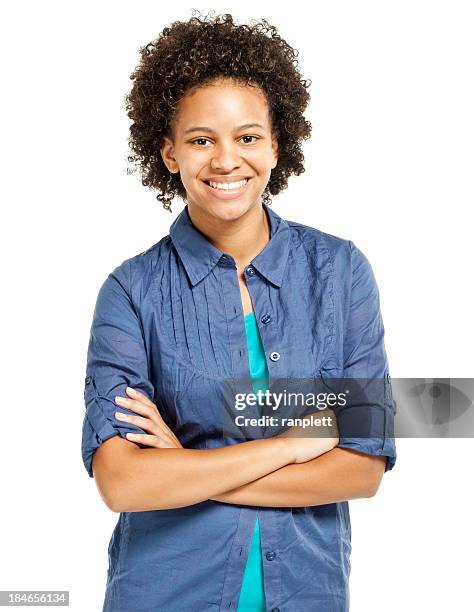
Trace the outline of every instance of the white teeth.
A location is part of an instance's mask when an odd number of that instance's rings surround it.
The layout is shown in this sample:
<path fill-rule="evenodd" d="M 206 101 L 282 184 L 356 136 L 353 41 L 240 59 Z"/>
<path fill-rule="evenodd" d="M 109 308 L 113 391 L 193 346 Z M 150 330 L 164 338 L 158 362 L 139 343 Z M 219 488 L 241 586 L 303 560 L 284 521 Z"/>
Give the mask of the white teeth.
<path fill-rule="evenodd" d="M 248 179 L 245 179 L 240 181 L 231 183 L 220 183 L 212 181 L 209 181 L 209 183 L 212 187 L 216 189 L 231 190 L 240 188 L 246 184 L 247 180 Z"/>

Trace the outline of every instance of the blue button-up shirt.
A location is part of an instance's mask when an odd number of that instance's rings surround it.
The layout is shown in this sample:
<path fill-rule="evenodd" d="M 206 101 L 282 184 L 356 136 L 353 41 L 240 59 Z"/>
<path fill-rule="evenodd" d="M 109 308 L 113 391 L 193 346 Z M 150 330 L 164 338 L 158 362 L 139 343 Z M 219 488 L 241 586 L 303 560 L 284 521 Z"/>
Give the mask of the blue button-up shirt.
<path fill-rule="evenodd" d="M 114 396 L 126 397 L 125 386 L 139 389 L 155 402 L 163 418 L 185 448 L 208 449 L 242 441 L 223 437 L 220 427 L 222 407 L 219 380 L 249 377 L 249 364 L 241 297 L 234 257 L 217 249 L 193 226 L 186 206 L 172 224 L 168 235 L 144 252 L 122 262 L 102 283 L 95 306 L 87 358 L 82 449 L 83 460 L 90 477 L 93 452 L 102 442 L 117 434 L 124 438 L 127 432 L 146 433 L 134 425 L 116 420 Z M 207 501 L 176 509 L 121 513 L 110 541 L 104 612 L 235 611 L 257 515 L 260 525 L 266 603 L 270 612 L 340 612 L 349 610 L 351 530 L 348 501 L 304 507 L 259 507 Z M 324 376 L 383 379 L 390 385 L 377 283 L 367 258 L 352 242 L 299 223 L 285 220 L 264 203 L 272 234 L 265 248 L 250 262 L 244 271 L 265 353 L 270 377 L 314 378 Z M 339 447 L 387 457 L 386 471 L 394 466 L 396 458 L 394 438 L 388 435 L 340 439 Z M 387 431 L 395 409 L 390 393 L 386 394 Z"/>

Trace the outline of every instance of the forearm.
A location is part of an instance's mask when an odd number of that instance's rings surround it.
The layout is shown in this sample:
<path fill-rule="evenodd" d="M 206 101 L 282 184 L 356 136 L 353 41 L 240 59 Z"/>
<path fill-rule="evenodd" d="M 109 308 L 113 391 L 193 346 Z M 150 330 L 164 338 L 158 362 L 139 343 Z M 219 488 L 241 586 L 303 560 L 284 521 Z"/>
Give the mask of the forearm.
<path fill-rule="evenodd" d="M 215 501 L 236 504 L 270 507 L 305 507 L 367 497 L 374 495 L 384 471 L 386 458 L 366 455 L 347 449 L 337 447 L 312 460 L 302 463 L 287 465 L 263 477 L 217 496 L 212 497 Z"/>
<path fill-rule="evenodd" d="M 272 438 L 264 440 L 253 441 L 211 449 L 203 450 L 168 448 L 162 449 L 136 449 L 130 456 L 125 469 L 121 469 L 115 483 L 115 490 L 120 492 L 116 511 L 132 512 L 183 507 L 203 501 L 256 480 L 293 462 L 294 458 L 291 453 L 291 447 L 282 439 Z"/>

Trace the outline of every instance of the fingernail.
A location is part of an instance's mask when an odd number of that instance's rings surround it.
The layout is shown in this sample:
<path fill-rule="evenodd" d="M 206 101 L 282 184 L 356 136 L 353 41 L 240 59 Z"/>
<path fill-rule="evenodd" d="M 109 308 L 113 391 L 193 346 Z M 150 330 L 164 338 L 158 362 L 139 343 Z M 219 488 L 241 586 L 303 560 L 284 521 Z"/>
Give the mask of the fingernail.
<path fill-rule="evenodd" d="M 115 402 L 118 403 L 127 403 L 128 400 L 127 399 L 120 396 L 116 396 L 115 398 Z"/>
<path fill-rule="evenodd" d="M 130 394 L 135 394 L 135 390 L 132 388 L 127 386 L 126 388 L 127 392 L 132 393 Z"/>
<path fill-rule="evenodd" d="M 115 414 L 116 418 L 120 419 L 125 417 L 128 416 L 123 413 L 117 412 L 116 412 Z"/>

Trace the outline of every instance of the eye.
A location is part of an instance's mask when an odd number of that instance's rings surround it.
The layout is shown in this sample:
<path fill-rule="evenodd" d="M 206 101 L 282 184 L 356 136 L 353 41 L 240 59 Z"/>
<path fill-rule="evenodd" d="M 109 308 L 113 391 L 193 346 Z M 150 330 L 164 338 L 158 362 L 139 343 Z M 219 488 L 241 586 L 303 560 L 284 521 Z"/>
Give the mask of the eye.
<path fill-rule="evenodd" d="M 251 142 L 247 141 L 243 144 L 253 144 L 255 141 L 260 139 L 259 137 L 252 135 L 245 135 L 240 138 L 240 140 L 245 139 L 255 139 L 250 141 Z M 191 144 L 196 144 L 199 146 L 203 146 L 199 143 L 204 143 L 209 142 L 207 138 L 201 137 L 191 141 L 190 140 Z"/>
<path fill-rule="evenodd" d="M 198 141 L 202 141 L 207 142 L 207 139 L 202 137 L 198 138 L 192 141 L 190 141 L 192 145 L 193 144 L 198 143 Z"/>
<path fill-rule="evenodd" d="M 251 135 L 245 135 L 241 137 L 244 138 L 256 138 L 254 139 L 258 140 L 258 137 Z M 245 144 L 252 144 L 252 142 L 248 143 L 248 142 Z"/>

